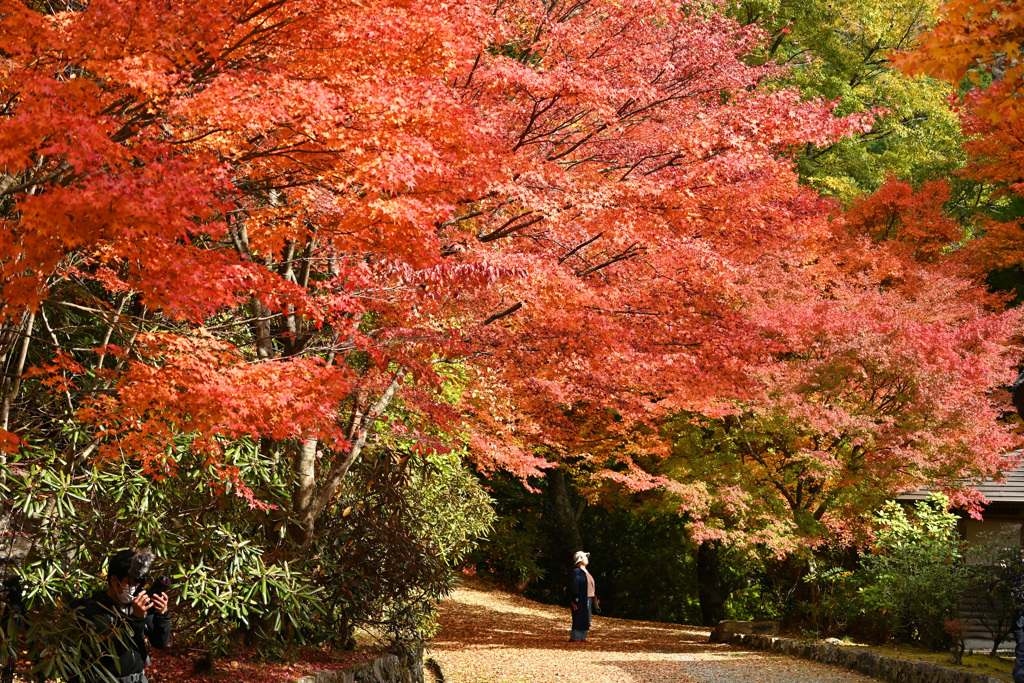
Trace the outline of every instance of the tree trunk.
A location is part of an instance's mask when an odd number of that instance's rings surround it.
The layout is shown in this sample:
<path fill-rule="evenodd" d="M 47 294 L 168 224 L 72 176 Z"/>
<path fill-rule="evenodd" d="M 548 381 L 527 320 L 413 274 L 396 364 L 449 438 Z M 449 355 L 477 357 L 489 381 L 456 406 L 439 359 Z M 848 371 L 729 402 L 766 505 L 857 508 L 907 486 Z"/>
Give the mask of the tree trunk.
<path fill-rule="evenodd" d="M 328 506 L 354 462 L 359 458 L 371 431 L 380 417 L 391 404 L 408 373 L 408 369 L 402 365 L 395 373 L 389 386 L 365 413 L 357 400 L 353 410 L 352 420 L 348 433 L 348 452 L 340 449 L 335 453 L 331 468 L 321 485 L 316 484 L 316 439 L 305 439 L 296 452 L 293 461 L 293 470 L 297 480 L 292 496 L 291 509 L 293 521 L 289 524 L 288 535 L 299 551 L 305 551 L 310 547 L 315 531 L 315 520 Z"/>
<path fill-rule="evenodd" d="M 724 598 L 721 587 L 720 568 L 720 557 L 721 545 L 720 541 L 703 541 L 697 550 L 697 581 L 699 601 L 704 625 L 713 626 L 719 621 L 724 619 Z"/>
<path fill-rule="evenodd" d="M 293 472 L 294 484 L 292 496 L 292 509 L 293 515 L 300 523 L 291 523 L 288 530 L 290 538 L 298 545 L 303 547 L 308 544 L 312 536 L 313 515 L 310 514 L 317 494 L 316 485 L 316 455 L 318 443 L 318 438 L 307 438 L 295 445 L 293 455 Z"/>
<path fill-rule="evenodd" d="M 554 511 L 555 521 L 561 535 L 561 540 L 567 548 L 567 557 L 571 557 L 576 551 L 583 550 L 583 545 L 576 518 L 570 505 L 564 474 L 562 470 L 556 468 L 547 471 L 548 491 Z"/>
<path fill-rule="evenodd" d="M 27 354 L 34 328 L 35 312 L 30 311 L 27 315 L 22 341 L 15 366 L 9 377 L 5 379 L 2 401 L 0 405 L 0 430 L 7 430 L 9 426 L 9 418 L 12 405 L 19 391 L 25 367 Z"/>

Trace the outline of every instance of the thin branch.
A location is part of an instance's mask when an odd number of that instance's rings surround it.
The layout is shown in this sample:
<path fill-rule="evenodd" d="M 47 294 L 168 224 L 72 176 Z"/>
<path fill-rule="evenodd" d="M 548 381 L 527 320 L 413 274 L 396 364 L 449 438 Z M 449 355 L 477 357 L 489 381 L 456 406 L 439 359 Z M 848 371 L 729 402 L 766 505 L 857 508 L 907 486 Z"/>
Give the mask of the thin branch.
<path fill-rule="evenodd" d="M 39 178 L 33 177 L 17 185 L 10 186 L 0 194 L 0 197 L 7 195 L 14 194 L 20 191 L 48 182 L 57 178 L 73 169 L 67 162 L 63 162 L 53 171 Z"/>
<path fill-rule="evenodd" d="M 101 346 L 105 348 L 108 344 L 112 335 L 114 328 L 119 320 L 124 307 L 131 295 L 129 292 L 122 296 L 112 321 L 107 326 Z M 98 370 L 102 369 L 106 353 L 105 349 L 101 352 L 97 361 L 96 368 Z"/>
<path fill-rule="evenodd" d="M 604 231 L 601 232 L 575 247 L 558 260 L 558 264 L 562 263 L 583 248 L 584 248 L 603 236 Z"/>
<path fill-rule="evenodd" d="M 350 442 L 350 448 L 347 454 L 336 462 L 323 486 L 319 490 L 314 505 L 307 515 L 306 522 L 308 531 L 312 532 L 312 522 L 329 503 L 352 465 L 364 447 L 371 427 L 390 405 L 408 373 L 408 369 L 403 366 L 398 369 L 389 385 L 367 413 L 359 421 L 359 426 L 356 432 L 354 441 Z"/>
<path fill-rule="evenodd" d="M 535 212 L 529 211 L 519 215 L 508 221 L 498 228 L 489 233 L 482 235 L 478 235 L 479 241 L 485 243 L 499 239 L 537 223 L 547 217 L 543 215 L 538 216 L 517 225 L 512 225 L 519 220 Z"/>
<path fill-rule="evenodd" d="M 485 320 L 483 321 L 482 325 L 488 325 L 502 318 L 512 314 L 519 310 L 524 304 L 523 302 L 519 302 L 504 310 L 490 316 Z"/>
<path fill-rule="evenodd" d="M 637 243 L 632 243 L 626 250 L 606 261 L 577 273 L 577 277 L 582 277 L 598 271 L 617 262 L 631 258 L 647 250 L 643 247 L 636 247 Z"/>

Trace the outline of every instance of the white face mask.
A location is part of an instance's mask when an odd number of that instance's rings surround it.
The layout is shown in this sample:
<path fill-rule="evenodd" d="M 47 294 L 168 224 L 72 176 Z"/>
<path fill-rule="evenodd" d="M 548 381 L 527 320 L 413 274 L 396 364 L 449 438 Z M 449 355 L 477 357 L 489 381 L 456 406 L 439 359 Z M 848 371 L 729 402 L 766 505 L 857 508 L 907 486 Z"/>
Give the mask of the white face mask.
<path fill-rule="evenodd" d="M 136 586 L 126 586 L 122 585 L 115 593 L 115 599 L 120 603 L 124 605 L 130 604 L 134 598 L 137 588 Z"/>

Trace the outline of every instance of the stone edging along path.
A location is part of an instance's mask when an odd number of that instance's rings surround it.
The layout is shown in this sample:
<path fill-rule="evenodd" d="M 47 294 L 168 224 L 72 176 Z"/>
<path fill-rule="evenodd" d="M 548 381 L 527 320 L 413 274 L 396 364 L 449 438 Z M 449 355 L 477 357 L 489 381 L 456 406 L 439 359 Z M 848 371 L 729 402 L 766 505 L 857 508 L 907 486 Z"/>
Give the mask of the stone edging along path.
<path fill-rule="evenodd" d="M 750 649 L 769 651 L 846 668 L 891 683 L 1004 683 L 1000 680 L 987 675 L 950 669 L 932 663 L 908 661 L 884 656 L 864 650 L 841 647 L 824 643 L 808 643 L 798 640 L 765 635 L 738 634 L 729 639 L 728 643 Z"/>

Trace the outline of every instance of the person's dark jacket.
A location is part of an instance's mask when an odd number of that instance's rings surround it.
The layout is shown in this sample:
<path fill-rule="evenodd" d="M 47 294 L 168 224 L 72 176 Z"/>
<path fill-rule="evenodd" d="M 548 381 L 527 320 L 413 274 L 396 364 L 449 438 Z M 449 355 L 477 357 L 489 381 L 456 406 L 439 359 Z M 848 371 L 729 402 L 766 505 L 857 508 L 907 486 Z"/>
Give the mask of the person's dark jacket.
<path fill-rule="evenodd" d="M 572 611 L 573 629 L 584 631 L 589 630 L 591 623 L 591 611 L 588 596 L 588 581 L 586 572 L 581 567 L 576 567 L 573 571 L 568 590 Z"/>
<path fill-rule="evenodd" d="M 167 648 L 170 638 L 170 613 L 160 613 L 151 608 L 144 617 L 135 617 L 131 612 L 131 605 L 124 611 L 105 591 L 99 590 L 78 607 L 81 618 L 88 619 L 99 635 L 108 635 L 116 630 L 126 634 L 128 642 L 113 638 L 113 649 L 116 656 L 106 655 L 100 659 L 100 665 L 116 678 L 129 676 L 143 672 L 148 660 L 146 640 L 156 649 Z"/>
<path fill-rule="evenodd" d="M 582 601 L 585 601 L 588 596 L 588 582 L 586 573 L 581 567 L 576 567 L 572 573 L 568 592 L 571 604 L 578 607 L 580 606 Z"/>

